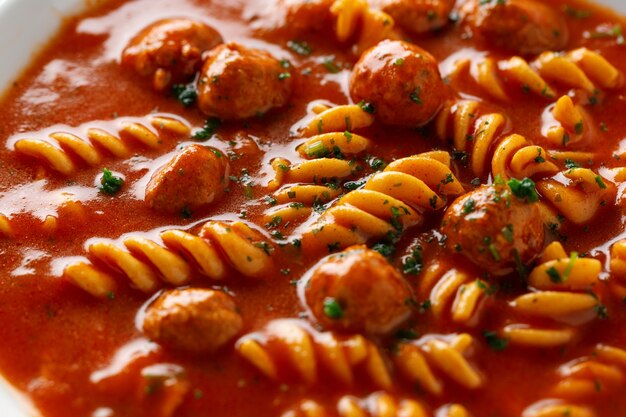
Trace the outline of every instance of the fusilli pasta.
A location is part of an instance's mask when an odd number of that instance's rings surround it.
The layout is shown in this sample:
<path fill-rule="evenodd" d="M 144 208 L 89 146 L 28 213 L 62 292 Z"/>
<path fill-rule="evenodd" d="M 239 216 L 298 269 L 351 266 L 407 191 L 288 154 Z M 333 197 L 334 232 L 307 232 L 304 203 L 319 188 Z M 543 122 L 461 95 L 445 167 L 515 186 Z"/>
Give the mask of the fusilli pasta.
<path fill-rule="evenodd" d="M 161 244 L 144 237 L 132 235 L 122 239 L 125 250 L 109 240 L 97 240 L 89 244 L 87 248 L 90 258 L 97 260 L 102 267 L 83 261 L 74 262 L 65 268 L 64 276 L 75 284 L 96 297 L 105 297 L 116 289 L 115 281 L 108 271 L 116 271 L 128 279 L 135 288 L 147 293 L 155 292 L 162 281 L 175 286 L 186 285 L 194 275 L 194 271 L 215 280 L 221 280 L 226 273 L 226 269 L 230 266 L 244 276 L 252 278 L 266 278 L 271 274 L 273 267 L 272 252 L 274 248 L 261 233 L 240 222 L 229 223 L 214 221 L 210 221 L 203 225 L 198 235 L 179 230 L 167 230 L 160 233 Z"/>
<path fill-rule="evenodd" d="M 359 398 L 347 395 L 341 396 L 333 410 L 323 406 L 313 400 L 303 400 L 294 408 L 284 413 L 281 417 L 435 417 L 470 417 L 469 413 L 463 406 L 456 404 L 447 405 L 440 408 L 433 413 L 417 401 L 410 399 L 403 399 L 397 398 L 385 392 L 376 392 L 364 398 Z"/>
<path fill-rule="evenodd" d="M 484 385 L 484 378 L 478 370 L 468 361 L 467 357 L 471 351 L 474 340 L 469 334 L 464 334 L 440 335 L 428 335 L 418 340 L 400 344 L 397 354 L 393 356 L 393 360 L 401 374 L 412 383 L 415 383 L 428 392 L 435 395 L 441 395 L 444 390 L 444 384 L 441 377 L 451 380 L 466 389 L 477 389 Z"/>
<path fill-rule="evenodd" d="M 13 142 L 14 149 L 19 153 L 40 159 L 46 162 L 50 168 L 64 175 L 70 175 L 77 170 L 75 158 L 90 166 L 98 166 L 105 157 L 109 154 L 117 158 L 125 158 L 132 154 L 130 147 L 132 143 L 151 148 L 159 148 L 163 143 L 163 139 L 167 137 L 178 138 L 187 137 L 191 131 L 188 124 L 180 119 L 167 115 L 153 115 L 146 118 L 132 119 L 119 119 L 115 121 L 118 130 L 117 134 L 112 134 L 101 128 L 89 125 L 63 131 L 56 131 L 49 134 L 45 137 L 31 133 L 21 134 Z M 148 128 L 145 124 L 146 119 L 153 129 Z"/>
<path fill-rule="evenodd" d="M 497 61 L 493 58 L 486 58 L 475 66 L 471 71 L 473 77 L 483 90 L 496 99 L 509 102 L 510 98 L 506 91 L 503 81 L 519 86 L 524 92 L 531 92 L 536 95 L 552 100 L 557 97 L 557 91 L 551 82 L 570 88 L 580 89 L 590 94 L 595 94 L 597 89 L 615 89 L 621 87 L 624 81 L 624 76 L 619 70 L 599 54 L 586 48 L 580 48 L 566 53 L 550 52 L 545 52 L 531 62 L 517 56 L 505 60 Z"/>
<path fill-rule="evenodd" d="M 341 383 L 350 386 L 355 383 L 355 372 L 360 371 L 377 387 L 383 389 L 390 389 L 393 383 L 391 376 L 381 352 L 372 342 L 360 335 L 341 337 L 331 332 L 317 332 L 303 321 L 287 319 L 271 321 L 262 331 L 243 336 L 236 344 L 238 353 L 271 380 L 284 381 L 291 377 L 302 383 L 312 385 L 318 382 L 322 371 Z"/>
<path fill-rule="evenodd" d="M 576 329 L 566 324 L 572 322 L 572 318 L 576 316 L 576 322 L 580 324 L 590 320 L 600 314 L 602 306 L 599 297 L 593 291 L 600 282 L 601 262 L 595 259 L 581 258 L 575 253 L 568 256 L 560 243 L 554 242 L 546 247 L 537 266 L 529 273 L 528 282 L 531 291 L 516 298 L 511 302 L 512 309 L 523 316 L 533 318 L 538 317 L 562 324 L 562 326 L 543 327 L 527 324 L 509 324 L 503 328 L 502 333 L 512 344 L 523 346 L 542 347 L 553 347 L 570 343 L 576 335 Z"/>
<path fill-rule="evenodd" d="M 450 169 L 450 156 L 445 152 L 435 151 L 397 160 L 391 163 L 382 171 L 371 176 L 362 188 L 345 194 L 331 207 L 324 212 L 318 220 L 304 233 L 302 242 L 305 247 L 326 247 L 330 245 L 343 248 L 356 244 L 362 244 L 371 238 L 382 238 L 397 234 L 408 228 L 423 223 L 423 211 L 438 210 L 444 207 L 447 197 L 463 194 L 463 188 Z"/>

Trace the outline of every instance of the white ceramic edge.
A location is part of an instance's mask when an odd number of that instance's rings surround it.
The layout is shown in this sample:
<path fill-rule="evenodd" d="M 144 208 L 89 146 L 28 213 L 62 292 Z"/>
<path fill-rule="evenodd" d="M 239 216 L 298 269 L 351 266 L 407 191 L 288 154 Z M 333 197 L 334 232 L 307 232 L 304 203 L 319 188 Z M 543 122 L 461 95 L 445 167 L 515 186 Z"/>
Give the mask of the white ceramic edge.
<path fill-rule="evenodd" d="M 0 97 L 5 88 L 19 76 L 23 68 L 27 66 L 34 54 L 40 50 L 50 36 L 58 29 L 63 17 L 81 10 L 86 4 L 85 0 L 0 0 L 0 76 Z M 32 417 L 38 415 L 37 411 L 0 376 L 0 417 Z M 626 15 L 626 0 L 598 0 L 597 1 Z"/>

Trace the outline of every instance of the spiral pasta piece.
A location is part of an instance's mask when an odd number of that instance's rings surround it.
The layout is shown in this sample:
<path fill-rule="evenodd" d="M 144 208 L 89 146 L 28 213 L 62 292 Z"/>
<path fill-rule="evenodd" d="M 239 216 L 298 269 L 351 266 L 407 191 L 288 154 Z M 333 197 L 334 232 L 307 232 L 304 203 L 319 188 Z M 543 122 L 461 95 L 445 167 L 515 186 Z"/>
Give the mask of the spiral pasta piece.
<path fill-rule="evenodd" d="M 610 268 L 611 276 L 610 287 L 614 295 L 621 300 L 626 300 L 626 239 L 622 239 L 614 244 L 611 248 L 610 253 Z"/>
<path fill-rule="evenodd" d="M 394 21 L 392 17 L 382 11 L 371 8 L 366 0 L 334 0 L 330 8 L 331 14 L 336 18 L 335 35 L 338 41 L 343 42 L 354 39 L 354 50 L 355 54 L 359 55 L 364 51 L 385 39 L 393 38 L 396 36 L 394 30 Z"/>
<path fill-rule="evenodd" d="M 564 147 L 568 145 L 581 142 L 590 135 L 592 123 L 590 121 L 590 117 L 582 107 L 582 106 L 574 104 L 573 100 L 569 96 L 565 95 L 556 101 L 556 103 L 548 109 L 550 115 L 555 121 L 546 127 L 543 132 L 552 145 L 556 147 Z"/>
<path fill-rule="evenodd" d="M 382 389 L 391 389 L 393 381 L 381 352 L 372 342 L 360 335 L 341 337 L 331 332 L 318 332 L 302 321 L 289 319 L 272 320 L 262 331 L 243 336 L 235 345 L 239 354 L 268 378 L 281 382 L 292 379 L 307 385 L 312 385 L 320 382 L 320 372 L 330 376 L 335 380 L 347 386 L 354 385 L 356 377 L 355 372 L 360 371 L 376 386 Z"/>
<path fill-rule="evenodd" d="M 415 383 L 428 392 L 435 395 L 441 395 L 444 390 L 444 384 L 443 377 L 466 389 L 477 389 L 484 385 L 484 378 L 478 370 L 466 359 L 475 340 L 468 333 L 449 335 L 429 335 L 418 340 L 401 344 L 398 349 L 398 353 L 393 357 L 395 365 L 402 375 L 412 383 Z"/>
<path fill-rule="evenodd" d="M 557 97 L 556 88 L 550 83 L 555 83 L 562 86 L 582 90 L 592 95 L 599 89 L 616 89 L 622 87 L 624 80 L 624 76 L 619 70 L 599 54 L 586 48 L 580 48 L 563 54 L 556 52 L 544 52 L 531 63 L 518 56 L 505 60 L 498 61 L 489 57 L 476 65 L 472 72 L 475 81 L 489 94 L 494 98 L 503 101 L 510 100 L 505 88 L 505 82 L 516 85 L 524 91 L 552 100 Z"/>
<path fill-rule="evenodd" d="M 469 412 L 462 406 L 457 404 L 445 405 L 433 413 L 417 401 L 410 399 L 402 399 L 385 392 L 376 392 L 364 398 L 360 398 L 348 395 L 342 396 L 333 407 L 324 407 L 314 400 L 304 400 L 290 410 L 284 413 L 281 417 L 435 417 L 470 417 Z"/>
<path fill-rule="evenodd" d="M 447 197 L 462 194 L 463 188 L 450 169 L 450 156 L 445 152 L 437 151 L 400 159 L 389 164 L 383 171 L 372 175 L 362 188 L 345 194 L 331 207 L 324 212 L 320 217 L 303 235 L 302 245 L 313 247 L 334 247 L 343 248 L 356 244 L 362 244 L 373 238 L 378 239 L 399 233 L 412 226 L 419 225 L 423 222 L 423 212 L 443 209 Z"/>
<path fill-rule="evenodd" d="M 319 106 L 314 109 L 315 117 L 301 133 L 308 139 L 297 147 L 298 154 L 305 160 L 294 165 L 282 158 L 275 158 L 271 163 L 276 177 L 268 184 L 276 205 L 265 213 L 265 223 L 276 222 L 278 218 L 282 222 L 292 222 L 309 216 L 314 205 L 327 203 L 339 196 L 341 192 L 335 180 L 351 176 L 356 168 L 355 162 L 346 158 L 365 152 L 371 143 L 368 139 L 350 131 L 370 126 L 373 122 L 373 117 L 354 104 L 333 107 Z"/>
<path fill-rule="evenodd" d="M 110 295 L 116 288 L 115 281 L 110 272 L 116 272 L 129 280 L 132 286 L 145 293 L 154 293 L 160 286 L 162 281 L 170 285 L 179 286 L 186 285 L 197 273 L 215 280 L 223 280 L 228 268 L 232 268 L 245 277 L 260 279 L 268 278 L 273 271 L 272 246 L 261 233 L 240 222 L 229 223 L 216 221 L 209 221 L 203 225 L 198 235 L 179 230 L 167 230 L 160 233 L 160 243 L 141 236 L 130 235 L 122 240 L 123 248 L 109 240 L 98 240 L 88 245 L 87 250 L 91 259 L 96 260 L 99 266 L 85 261 L 74 262 L 65 268 L 63 275 L 73 283 L 96 297 L 104 297 Z"/>
<path fill-rule="evenodd" d="M 430 303 L 430 310 L 436 319 L 450 319 L 455 323 L 462 325 L 473 326 L 477 323 L 488 299 L 489 286 L 479 279 L 470 276 L 457 268 L 448 266 L 443 262 L 436 261 L 427 266 L 422 274 L 418 288 L 418 296 L 422 299 L 427 299 Z"/>
<path fill-rule="evenodd" d="M 588 407 L 555 400 L 544 400 L 527 407 L 522 413 L 521 417 L 561 417 L 565 416 L 570 417 L 597 417 L 595 411 Z"/>
<path fill-rule="evenodd" d="M 515 312 L 530 318 L 539 318 L 555 322 L 555 326 L 541 327 L 529 324 L 509 324 L 503 328 L 502 335 L 515 345 L 534 347 L 550 347 L 561 346 L 569 343 L 576 337 L 576 329 L 566 324 L 571 322 L 582 323 L 589 321 L 599 314 L 602 302 L 593 291 L 600 282 L 601 262 L 595 259 L 581 258 L 574 252 L 568 257 L 560 242 L 553 242 L 544 250 L 539 263 L 528 275 L 528 284 L 532 291 L 515 298 L 511 303 L 511 307 Z"/>
<path fill-rule="evenodd" d="M 104 158 L 108 155 L 118 158 L 124 158 L 131 155 L 131 145 L 135 144 L 147 148 L 157 148 L 161 147 L 165 138 L 180 138 L 187 137 L 190 132 L 190 126 L 183 120 L 165 115 L 152 115 L 145 118 L 123 118 L 115 121 L 118 130 L 116 134 L 112 134 L 103 129 L 90 124 L 66 131 L 53 132 L 45 137 L 28 133 L 20 136 L 14 143 L 15 151 L 44 161 L 53 170 L 67 176 L 72 175 L 78 168 L 74 160 L 78 160 L 89 166 L 99 166 Z M 146 121 L 151 125 L 152 130 L 145 125 Z"/>
<path fill-rule="evenodd" d="M 608 393 L 622 390 L 626 379 L 626 350 L 603 344 L 598 344 L 593 350 L 592 355 L 571 361 L 558 368 L 559 381 L 551 391 L 552 396 L 570 401 L 578 401 L 588 399 L 600 398 Z"/>

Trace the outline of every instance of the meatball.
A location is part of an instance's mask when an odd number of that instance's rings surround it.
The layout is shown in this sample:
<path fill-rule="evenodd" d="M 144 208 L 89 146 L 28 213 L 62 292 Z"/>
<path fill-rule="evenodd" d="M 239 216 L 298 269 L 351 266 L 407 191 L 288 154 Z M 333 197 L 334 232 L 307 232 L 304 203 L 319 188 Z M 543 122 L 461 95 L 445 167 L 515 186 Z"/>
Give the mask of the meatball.
<path fill-rule="evenodd" d="M 233 42 L 219 46 L 212 50 L 208 55 L 202 70 L 201 76 L 198 81 L 198 106 L 205 114 L 228 120 L 244 119 L 264 113 L 273 108 L 280 107 L 286 104 L 292 89 L 292 83 L 291 74 L 282 66 L 280 62 L 268 53 L 260 50 L 248 48 Z"/>
<path fill-rule="evenodd" d="M 542 2 L 531 0 L 508 0 L 504 2 L 492 0 L 486 3 L 481 0 L 472 0 L 462 8 L 461 14 L 472 29 L 474 33 L 493 45 L 524 55 L 535 54 L 550 50 L 561 50 L 566 46 L 569 38 L 569 31 L 564 18 L 554 9 Z"/>
<path fill-rule="evenodd" d="M 492 186 L 483 186 L 458 198 L 446 211 L 442 224 L 442 231 L 447 237 L 447 250 L 459 253 L 494 275 L 503 275 L 511 272 L 519 262 L 526 264 L 536 257 L 544 246 L 544 227 L 538 206 L 515 197 L 506 185 L 496 185 Z"/>
<path fill-rule="evenodd" d="M 396 23 L 407 31 L 411 31 L 415 33 L 422 33 L 435 30 L 441 28 L 449 21 L 448 17 L 455 3 L 455 0 L 380 0 L 379 2 L 382 10 L 394 18 Z"/>
<path fill-rule="evenodd" d="M 330 10 L 334 0 L 270 0 L 262 2 L 250 2 L 246 10 L 246 15 L 249 19 L 253 28 L 272 32 L 281 30 L 288 33 L 293 36 L 294 34 L 303 35 L 310 32 L 321 31 L 328 28 L 333 24 L 332 15 Z"/>
<path fill-rule="evenodd" d="M 171 82 L 185 82 L 200 69 L 202 61 L 202 53 L 215 47 L 223 42 L 221 35 L 214 29 L 203 23 L 187 19 L 167 19 L 156 22 L 144 29 L 132 39 L 122 53 L 122 66 L 131 70 L 142 76 L 153 78 L 153 88 L 158 91 L 162 91 L 169 86 Z"/>
<path fill-rule="evenodd" d="M 189 288 L 171 290 L 164 292 L 153 302 L 146 309 L 143 321 L 143 331 L 152 340 L 168 348 L 193 353 L 213 353 L 230 341 L 242 329 L 242 320 L 232 297 L 223 292 L 206 289 Z"/>
<path fill-rule="evenodd" d="M 341 253 L 329 256 L 318 263 L 301 282 L 300 291 L 305 302 L 318 322 L 326 329 L 373 334 L 383 334 L 391 332 L 408 319 L 411 314 L 410 302 L 412 294 L 407 284 L 397 270 L 387 262 L 385 258 L 377 252 L 363 247 L 353 247 Z"/>
<path fill-rule="evenodd" d="M 154 210 L 167 213 L 179 213 L 190 210 L 194 210 L 210 204 L 222 196 L 227 186 L 230 169 L 228 158 L 216 149 L 195 144 L 186 147 L 153 174 L 146 188 L 145 201 Z"/>
<path fill-rule="evenodd" d="M 377 118 L 384 124 L 413 127 L 424 125 L 430 121 L 441 108 L 445 92 L 445 87 L 439 72 L 437 62 L 431 54 L 408 42 L 384 40 L 365 52 L 355 66 L 350 81 L 350 91 L 352 99 L 356 102 L 364 101 L 373 105 Z"/>

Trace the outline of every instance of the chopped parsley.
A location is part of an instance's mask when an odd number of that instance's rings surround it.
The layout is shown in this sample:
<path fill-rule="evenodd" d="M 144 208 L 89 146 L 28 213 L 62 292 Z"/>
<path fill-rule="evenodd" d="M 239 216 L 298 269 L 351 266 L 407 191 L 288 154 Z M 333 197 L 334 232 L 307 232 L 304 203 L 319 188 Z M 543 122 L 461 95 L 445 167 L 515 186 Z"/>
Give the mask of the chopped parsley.
<path fill-rule="evenodd" d="M 114 176 L 112 172 L 108 169 L 104 167 L 102 177 L 100 181 L 101 185 L 99 189 L 104 193 L 112 196 L 118 193 L 121 189 L 124 183 L 124 179 L 118 176 Z"/>
<path fill-rule="evenodd" d="M 306 56 L 310 55 L 312 53 L 312 49 L 310 45 L 303 41 L 291 40 L 287 42 L 287 44 L 288 48 L 299 55 Z"/>
<path fill-rule="evenodd" d="M 596 183 L 597 183 L 601 190 L 602 189 L 606 189 L 607 187 L 603 180 L 603 179 L 600 175 L 596 175 L 595 178 Z"/>
<path fill-rule="evenodd" d="M 412 250 L 411 254 L 403 259 L 402 264 L 402 269 L 404 274 L 411 275 L 418 275 L 422 271 L 423 267 L 423 250 L 421 246 L 417 245 Z"/>
<path fill-rule="evenodd" d="M 416 87 L 414 91 L 409 95 L 409 98 L 415 103 L 421 105 L 423 104 L 423 100 L 422 102 L 420 95 L 421 93 L 421 89 L 420 87 Z"/>
<path fill-rule="evenodd" d="M 323 301 L 323 311 L 326 316 L 331 319 L 336 320 L 341 319 L 344 315 L 343 309 L 337 300 L 333 298 L 329 297 Z"/>
<path fill-rule="evenodd" d="M 196 89 L 193 84 L 176 84 L 172 86 L 172 93 L 177 100 L 186 107 L 189 107 L 195 103 L 197 99 L 198 94 Z"/>
<path fill-rule="evenodd" d="M 530 203 L 537 202 L 539 198 L 538 194 L 535 188 L 535 183 L 529 178 L 525 178 L 521 181 L 512 177 L 507 183 L 512 192 L 514 196 L 521 200 L 524 200 Z"/>
<path fill-rule="evenodd" d="M 476 202 L 474 199 L 470 198 L 463 204 L 463 213 L 467 215 L 475 211 Z"/>
<path fill-rule="evenodd" d="M 359 102 L 358 105 L 362 110 L 368 113 L 373 114 L 375 113 L 375 108 L 373 104 L 369 102 L 366 102 L 363 100 Z"/>
<path fill-rule="evenodd" d="M 581 166 L 578 163 L 570 159 L 565 159 L 565 167 L 568 169 L 578 168 Z"/>
<path fill-rule="evenodd" d="M 220 119 L 216 118 L 210 118 L 205 121 L 204 127 L 193 134 L 192 138 L 201 141 L 205 141 L 211 139 L 216 132 L 219 127 L 220 127 L 221 123 Z"/>
<path fill-rule="evenodd" d="M 483 335 L 489 347 L 490 348 L 495 351 L 501 351 L 505 350 L 508 346 L 508 340 L 499 336 L 497 332 L 491 331 L 483 331 Z"/>

